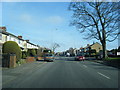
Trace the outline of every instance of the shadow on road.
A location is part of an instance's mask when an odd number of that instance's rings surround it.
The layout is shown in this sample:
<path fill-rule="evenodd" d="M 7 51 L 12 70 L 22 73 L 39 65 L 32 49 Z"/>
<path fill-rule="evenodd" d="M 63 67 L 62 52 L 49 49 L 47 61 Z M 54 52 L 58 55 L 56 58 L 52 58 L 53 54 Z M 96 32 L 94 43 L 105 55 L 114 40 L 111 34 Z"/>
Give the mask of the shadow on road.
<path fill-rule="evenodd" d="M 120 63 L 118 61 L 117 63 L 115 62 L 105 61 L 93 60 L 93 62 L 100 63 L 100 64 L 97 64 L 100 65 L 101 63 L 102 66 L 102 64 L 107 66 L 114 67 L 118 69 L 120 69 Z"/>
<path fill-rule="evenodd" d="M 72 59 L 71 59 L 67 59 L 64 61 L 76 61 Z"/>
<path fill-rule="evenodd" d="M 36 61 L 41 62 L 45 62 L 47 61 L 41 60 L 37 60 Z"/>

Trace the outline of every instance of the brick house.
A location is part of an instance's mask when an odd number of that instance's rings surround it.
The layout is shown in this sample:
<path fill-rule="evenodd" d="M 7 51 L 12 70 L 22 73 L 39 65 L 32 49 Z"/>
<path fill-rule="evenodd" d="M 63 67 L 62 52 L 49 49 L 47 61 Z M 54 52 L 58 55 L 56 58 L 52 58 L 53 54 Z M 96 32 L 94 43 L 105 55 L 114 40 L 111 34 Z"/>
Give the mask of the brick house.
<path fill-rule="evenodd" d="M 96 55 L 98 53 L 103 50 L 102 47 L 102 45 L 97 42 L 90 45 L 88 43 L 87 46 L 83 48 L 80 48 L 80 50 L 82 55 Z"/>

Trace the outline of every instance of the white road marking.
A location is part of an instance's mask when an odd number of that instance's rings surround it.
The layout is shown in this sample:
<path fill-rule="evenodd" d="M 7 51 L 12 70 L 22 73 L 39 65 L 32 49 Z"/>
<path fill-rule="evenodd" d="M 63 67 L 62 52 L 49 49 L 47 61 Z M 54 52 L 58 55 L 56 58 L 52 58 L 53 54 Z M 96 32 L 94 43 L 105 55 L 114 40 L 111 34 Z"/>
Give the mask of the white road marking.
<path fill-rule="evenodd" d="M 82 65 L 86 68 L 88 67 L 86 65 Z"/>
<path fill-rule="evenodd" d="M 111 78 L 99 72 L 96 72 L 99 74 L 103 76 L 108 79 L 109 79 Z"/>

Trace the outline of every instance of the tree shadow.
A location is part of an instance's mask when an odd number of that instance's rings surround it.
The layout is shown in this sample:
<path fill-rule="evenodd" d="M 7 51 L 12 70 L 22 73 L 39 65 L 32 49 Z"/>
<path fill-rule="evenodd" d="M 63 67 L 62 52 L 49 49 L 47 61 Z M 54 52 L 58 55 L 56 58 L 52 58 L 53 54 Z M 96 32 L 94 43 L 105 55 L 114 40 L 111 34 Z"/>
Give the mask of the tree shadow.
<path fill-rule="evenodd" d="M 93 66 L 103 66 L 103 65 L 116 68 L 119 69 L 120 69 L 120 65 L 117 63 L 110 63 L 106 62 L 102 61 L 104 62 L 95 62 L 100 64 L 96 64 L 92 63 Z M 106 66 L 106 68 L 107 68 L 107 67 Z M 101 69 L 102 69 L 102 68 L 101 67 Z M 105 68 L 104 67 L 104 69 L 105 69 Z M 110 68 L 109 67 L 109 69 L 110 69 Z"/>

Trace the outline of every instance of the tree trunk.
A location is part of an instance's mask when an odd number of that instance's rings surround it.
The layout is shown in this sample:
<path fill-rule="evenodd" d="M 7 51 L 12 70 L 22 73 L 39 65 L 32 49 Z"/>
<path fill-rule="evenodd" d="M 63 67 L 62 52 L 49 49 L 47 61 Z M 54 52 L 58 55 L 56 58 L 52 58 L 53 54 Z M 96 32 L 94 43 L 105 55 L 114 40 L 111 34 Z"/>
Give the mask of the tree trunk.
<path fill-rule="evenodd" d="M 104 42 L 102 43 L 103 53 L 103 59 L 107 58 L 107 53 L 106 46 L 106 42 Z"/>

